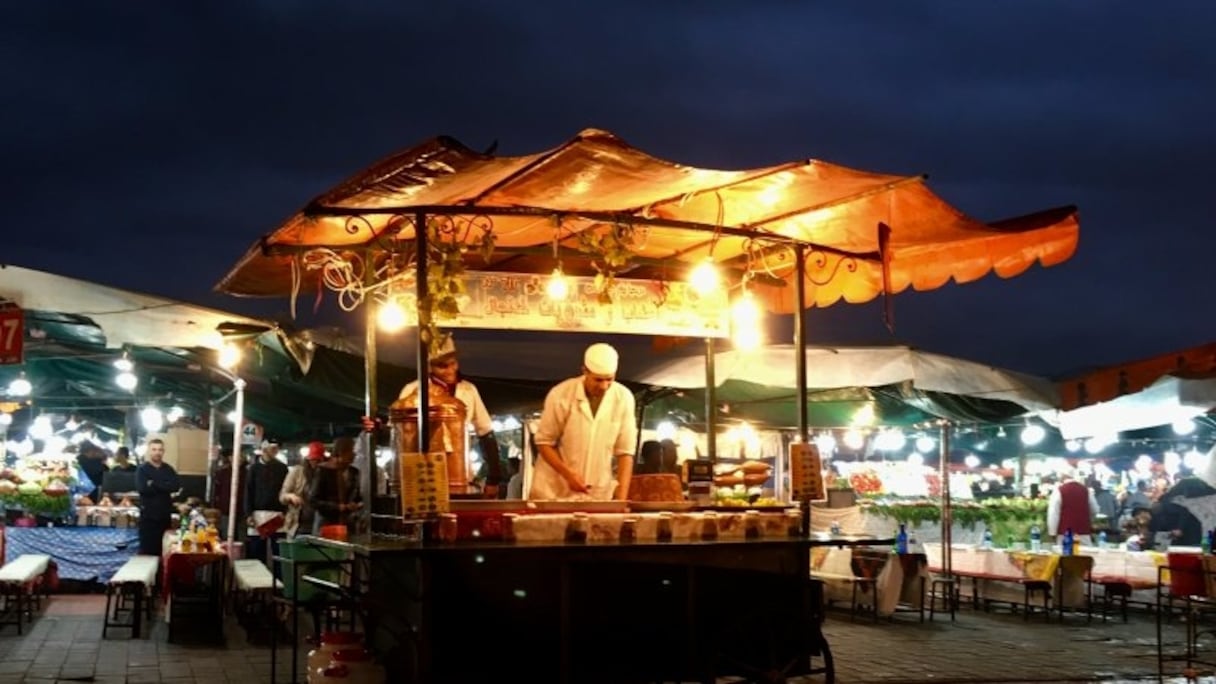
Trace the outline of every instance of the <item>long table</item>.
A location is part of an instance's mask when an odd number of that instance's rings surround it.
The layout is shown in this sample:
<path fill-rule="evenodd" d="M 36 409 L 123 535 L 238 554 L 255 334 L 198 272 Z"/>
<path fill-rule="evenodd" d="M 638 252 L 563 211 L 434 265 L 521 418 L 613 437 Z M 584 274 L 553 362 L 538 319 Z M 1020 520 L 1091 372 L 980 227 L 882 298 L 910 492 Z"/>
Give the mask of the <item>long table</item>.
<path fill-rule="evenodd" d="M 812 549 L 811 560 L 812 574 L 822 576 L 825 586 L 825 598 L 834 601 L 851 602 L 853 587 L 849 577 L 861 577 L 874 580 L 875 613 L 880 616 L 893 615 L 901 603 L 919 611 L 924 605 L 924 582 L 927 578 L 926 557 L 922 553 L 894 554 L 889 546 L 868 548 L 822 546 Z"/>
<path fill-rule="evenodd" d="M 46 554 L 57 563 L 59 578 L 106 583 L 138 549 L 138 530 L 133 528 L 71 527 L 20 527 L 10 526 L 4 528 L 4 562 L 9 562 L 24 554 Z"/>
<path fill-rule="evenodd" d="M 380 656 L 391 679 L 426 682 L 490 681 L 517 672 L 532 681 L 707 681 L 730 674 L 754 677 L 773 670 L 796 676 L 814 671 L 812 658 L 826 654 L 809 580 L 810 549 L 819 545 L 839 546 L 854 543 L 848 540 L 819 541 L 798 537 L 714 540 L 558 543 L 472 541 L 443 544 L 366 537 L 344 542 L 302 536 L 303 541 L 342 557 L 354 555 L 370 645 Z M 505 635 L 518 657 L 509 661 L 468 657 L 469 645 L 485 637 L 479 635 Z"/>

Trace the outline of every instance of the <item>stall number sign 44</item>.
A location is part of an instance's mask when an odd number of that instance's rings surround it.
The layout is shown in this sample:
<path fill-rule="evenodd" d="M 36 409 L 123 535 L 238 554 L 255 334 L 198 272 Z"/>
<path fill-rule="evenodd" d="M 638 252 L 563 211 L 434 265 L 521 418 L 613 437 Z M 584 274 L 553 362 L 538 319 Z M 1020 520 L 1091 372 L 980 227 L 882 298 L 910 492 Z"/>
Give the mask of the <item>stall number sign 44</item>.
<path fill-rule="evenodd" d="M 23 359 L 23 341 L 24 337 L 23 324 L 23 311 L 15 306 L 7 308 L 0 308 L 0 365 L 21 364 Z"/>

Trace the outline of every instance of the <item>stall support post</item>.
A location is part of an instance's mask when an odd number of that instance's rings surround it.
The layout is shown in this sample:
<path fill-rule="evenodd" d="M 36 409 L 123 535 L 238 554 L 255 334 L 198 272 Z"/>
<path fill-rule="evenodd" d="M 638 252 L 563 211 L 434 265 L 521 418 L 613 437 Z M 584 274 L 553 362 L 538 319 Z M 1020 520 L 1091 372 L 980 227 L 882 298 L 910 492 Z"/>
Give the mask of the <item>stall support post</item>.
<path fill-rule="evenodd" d="M 244 380 L 238 377 L 233 380 L 236 394 L 232 466 L 228 507 L 228 524 L 226 529 L 230 557 L 232 553 L 233 545 L 235 539 L 238 509 L 237 504 L 240 493 L 240 475 L 243 465 L 241 458 L 241 448 L 243 427 L 244 391 L 246 384 Z"/>
<path fill-rule="evenodd" d="M 716 442 L 716 396 L 714 338 L 705 337 L 705 369 L 706 379 L 705 400 L 707 456 L 711 463 L 716 464 L 717 455 Z"/>
<path fill-rule="evenodd" d="M 365 415 L 374 419 L 378 410 L 377 383 L 377 311 L 373 301 L 364 299 L 365 317 L 365 350 L 364 355 L 365 377 Z M 367 458 L 367 465 L 360 470 L 360 490 L 366 503 L 360 515 L 366 515 L 370 525 L 372 504 L 379 493 L 373 490 L 374 483 L 380 482 L 375 473 L 377 468 L 376 455 L 376 432 L 365 430 L 362 435 L 362 449 Z M 375 282 L 374 252 L 369 249 L 364 256 L 364 286 L 372 286 Z"/>
<path fill-rule="evenodd" d="M 951 424 L 944 420 L 939 422 L 940 430 L 939 447 L 939 467 L 940 471 L 942 504 L 941 515 L 942 558 L 940 562 L 947 578 L 952 577 L 952 508 L 950 484 L 950 450 Z"/>
<path fill-rule="evenodd" d="M 418 394 L 418 454 L 427 454 L 429 442 L 429 394 L 428 387 L 429 351 L 428 346 L 432 340 L 424 339 L 423 331 L 427 330 L 432 318 L 431 303 L 429 298 L 427 278 L 427 256 L 428 252 L 427 217 L 425 212 L 417 212 L 414 221 L 415 226 L 416 270 L 416 296 L 419 333 L 416 352 L 416 365 L 420 390 Z"/>
<path fill-rule="evenodd" d="M 209 403 L 208 434 L 208 453 L 205 492 L 206 504 L 210 505 L 214 498 L 214 486 L 213 475 L 218 454 L 220 436 L 218 422 L 219 416 L 217 403 L 213 401 Z"/>
<path fill-rule="evenodd" d="M 796 302 L 793 334 L 794 338 L 795 357 L 796 390 L 798 406 L 798 438 L 802 444 L 809 444 L 809 424 L 807 412 L 807 383 L 805 321 L 804 311 L 805 299 L 805 249 L 801 244 L 794 247 L 795 257 L 795 292 Z M 809 534 L 811 527 L 809 498 L 804 497 L 799 503 L 802 514 L 802 531 L 804 535 Z"/>

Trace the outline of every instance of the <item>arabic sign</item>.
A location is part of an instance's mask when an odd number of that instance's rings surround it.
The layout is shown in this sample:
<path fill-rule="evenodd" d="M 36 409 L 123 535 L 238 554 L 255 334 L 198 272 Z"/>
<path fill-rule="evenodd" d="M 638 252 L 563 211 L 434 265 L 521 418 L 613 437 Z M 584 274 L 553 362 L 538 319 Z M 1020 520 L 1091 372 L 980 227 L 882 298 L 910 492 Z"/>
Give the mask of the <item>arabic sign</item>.
<path fill-rule="evenodd" d="M 684 282 L 617 279 L 611 291 L 612 303 L 600 303 L 593 278 L 567 276 L 569 294 L 564 301 L 554 301 L 545 294 L 549 275 L 470 272 L 465 275 L 466 294 L 460 300 L 461 313 L 455 319 L 441 318 L 437 322 L 443 327 L 616 333 L 719 338 L 730 336 L 728 297 L 721 291 L 702 297 Z M 407 312 L 414 312 L 415 304 L 412 285 L 400 302 Z"/>
<path fill-rule="evenodd" d="M 22 309 L 14 305 L 6 305 L 0 304 L 0 365 L 14 365 L 23 363 L 24 321 Z"/>

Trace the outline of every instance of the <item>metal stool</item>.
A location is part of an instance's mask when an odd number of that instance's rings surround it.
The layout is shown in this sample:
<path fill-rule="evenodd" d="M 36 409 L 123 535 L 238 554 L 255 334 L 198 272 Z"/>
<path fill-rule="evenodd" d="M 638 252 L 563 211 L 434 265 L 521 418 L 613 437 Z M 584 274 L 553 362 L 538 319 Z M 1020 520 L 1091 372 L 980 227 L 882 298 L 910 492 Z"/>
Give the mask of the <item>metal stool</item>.
<path fill-rule="evenodd" d="M 936 610 L 938 597 L 942 599 L 943 612 L 948 611 L 952 622 L 956 620 L 961 581 L 958 576 L 935 576 L 930 579 L 931 585 L 929 599 L 929 620 L 933 621 Z"/>

